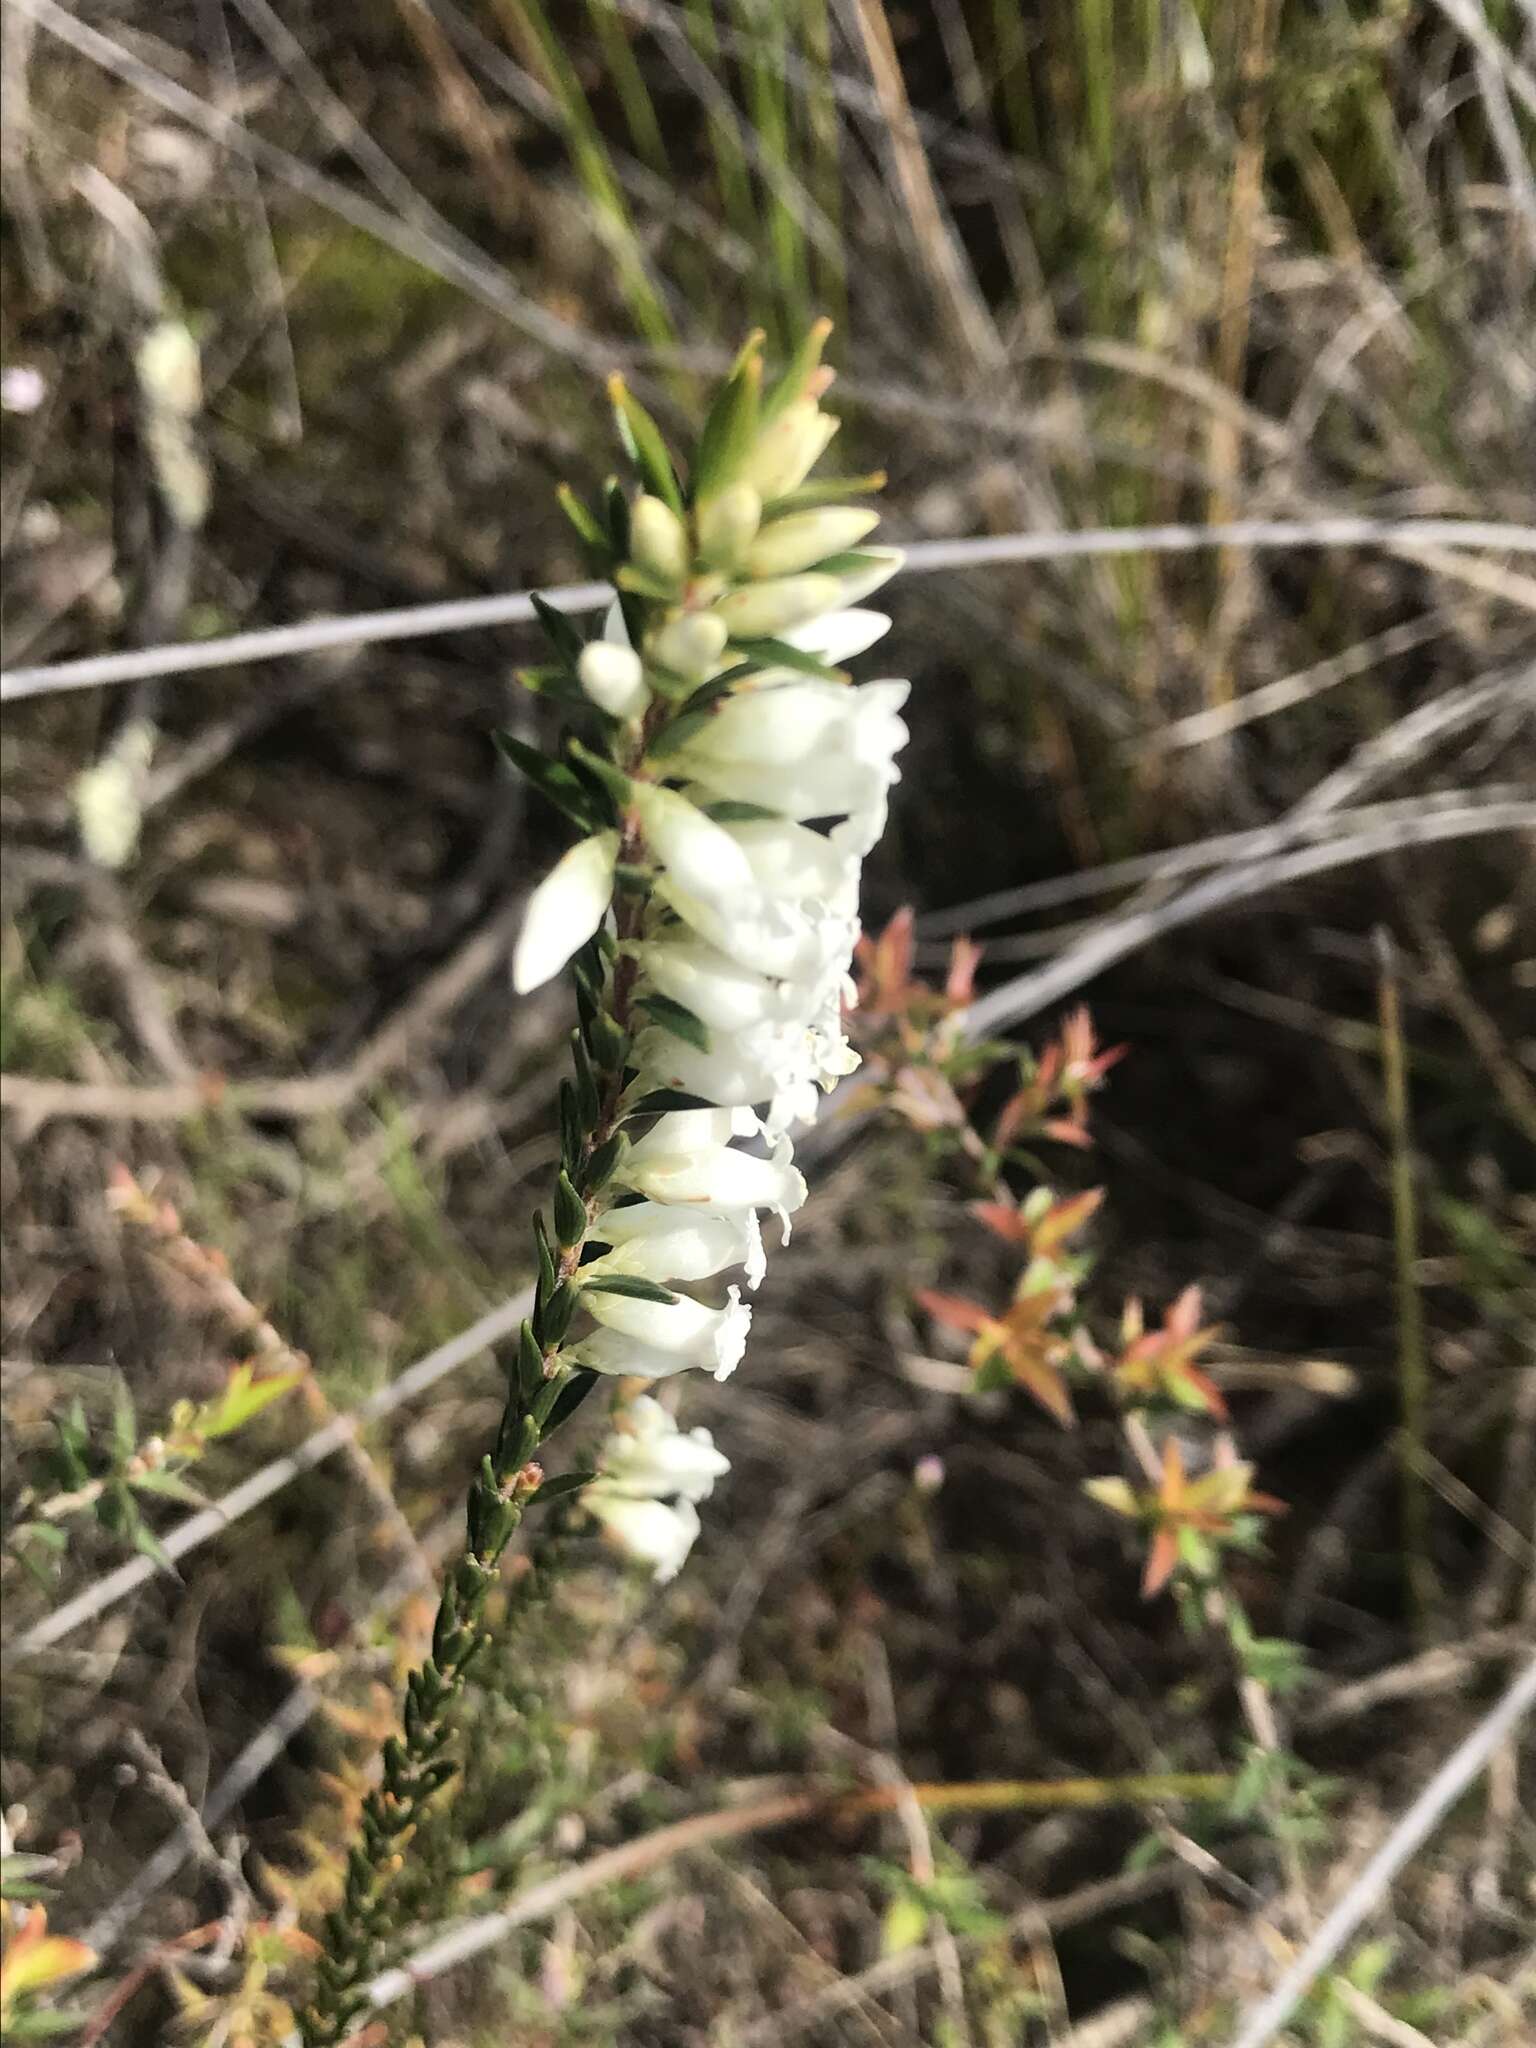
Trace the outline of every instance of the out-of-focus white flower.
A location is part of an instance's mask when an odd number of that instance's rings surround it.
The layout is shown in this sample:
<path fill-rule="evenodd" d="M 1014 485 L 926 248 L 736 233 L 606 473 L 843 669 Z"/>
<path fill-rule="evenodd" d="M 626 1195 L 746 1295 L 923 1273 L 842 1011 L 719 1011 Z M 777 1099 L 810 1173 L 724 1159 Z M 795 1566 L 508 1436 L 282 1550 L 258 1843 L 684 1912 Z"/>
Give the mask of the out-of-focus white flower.
<path fill-rule="evenodd" d="M 531 894 L 513 957 L 513 983 L 518 993 L 527 993 L 552 977 L 595 932 L 601 923 L 612 896 L 618 841 L 617 832 L 595 834 L 572 847 Z"/>
<path fill-rule="evenodd" d="M 628 720 L 640 715 L 649 700 L 642 663 L 631 647 L 597 639 L 583 649 L 577 664 L 578 678 L 587 696 L 609 715 Z"/>
<path fill-rule="evenodd" d="M 575 1348 L 582 1361 L 600 1371 L 658 1377 L 691 1368 L 704 1368 L 721 1380 L 733 1373 L 745 1350 L 752 1310 L 741 1301 L 739 1289 L 730 1287 L 726 1307 L 716 1309 L 682 1294 L 670 1302 L 649 1301 L 591 1289 L 583 1294 L 583 1305 L 604 1327 Z M 623 1363 L 630 1356 L 644 1359 L 646 1363 Z"/>
<path fill-rule="evenodd" d="M 783 516 L 763 527 L 744 552 L 743 567 L 753 577 L 789 576 L 854 547 L 879 524 L 878 513 L 862 508 L 827 506 Z"/>
<path fill-rule="evenodd" d="M 715 797 L 758 805 L 792 819 L 855 816 L 883 823 L 887 791 L 899 777 L 894 757 L 907 738 L 907 727 L 897 714 L 909 691 L 904 681 L 868 683 L 857 691 L 816 684 L 806 686 L 850 701 L 851 708 L 841 715 L 787 687 L 749 694 L 722 707 L 722 715 L 679 752 L 679 764 Z M 830 717 L 836 723 L 823 727 L 824 743 L 788 760 L 768 761 L 748 750 L 747 734 L 771 728 L 774 698 L 782 694 L 797 701 L 807 723 L 797 726 L 796 746 L 814 718 Z M 708 749 L 724 743 L 740 746 L 743 757 L 733 759 Z M 861 854 L 872 841 L 860 833 L 851 842 Z"/>
<path fill-rule="evenodd" d="M 598 1486 L 635 1497 L 681 1497 L 696 1503 L 710 1497 L 715 1481 L 730 1470 L 729 1460 L 714 1445 L 710 1431 L 699 1426 L 687 1432 L 680 1430 L 671 1414 L 652 1397 L 641 1395 L 628 1405 L 600 1452 Z"/>
<path fill-rule="evenodd" d="M 47 384 L 41 373 L 33 365 L 17 364 L 0 369 L 0 409 L 13 414 L 28 415 L 37 411 L 42 405 L 47 395 Z"/>
<path fill-rule="evenodd" d="M 767 766 L 798 761 L 818 752 L 845 753 L 856 761 L 889 759 L 904 741 L 907 730 L 896 715 L 908 694 L 906 684 L 871 683 L 858 688 L 802 677 L 796 680 L 743 690 L 725 699 L 682 752 L 690 766 L 698 758 Z"/>
<path fill-rule="evenodd" d="M 592 1225 L 591 1238 L 611 1248 L 580 1271 L 582 1281 L 611 1273 L 632 1274 L 661 1283 L 701 1281 L 738 1264 L 744 1268 L 749 1286 L 757 1287 L 766 1271 L 761 1233 L 756 1212 L 750 1209 L 728 1213 L 698 1212 L 644 1200 L 604 1210 Z"/>
<path fill-rule="evenodd" d="M 633 791 L 633 805 L 650 850 L 682 888 L 732 890 L 750 888 L 752 879 L 749 861 L 726 831 L 680 794 L 653 783 L 635 783 Z"/>
<path fill-rule="evenodd" d="M 693 1502 L 685 1497 L 673 1505 L 653 1498 L 639 1498 L 606 1489 L 599 1479 L 582 1490 L 582 1502 L 613 1542 L 634 1560 L 650 1566 L 659 1584 L 673 1580 L 686 1560 L 700 1531 L 700 1518 Z"/>
<path fill-rule="evenodd" d="M 784 985 L 753 971 L 708 944 L 680 935 L 639 943 L 633 949 L 649 987 L 688 1009 L 708 1027 L 730 1030 L 785 1014 Z"/>
<path fill-rule="evenodd" d="M 742 966 L 752 967 L 773 978 L 793 982 L 820 981 L 832 963 L 849 957 L 857 935 L 857 921 L 850 915 L 835 914 L 824 907 L 776 901 L 751 888 L 736 900 L 680 889 L 669 877 L 662 877 L 655 893 L 701 938 Z"/>

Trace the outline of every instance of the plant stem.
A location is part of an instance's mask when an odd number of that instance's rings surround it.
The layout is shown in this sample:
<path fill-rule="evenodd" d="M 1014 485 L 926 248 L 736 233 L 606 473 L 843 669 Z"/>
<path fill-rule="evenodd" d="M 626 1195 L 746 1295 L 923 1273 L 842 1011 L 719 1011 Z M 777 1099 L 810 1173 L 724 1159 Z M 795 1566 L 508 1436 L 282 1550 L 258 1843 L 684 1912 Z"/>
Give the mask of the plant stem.
<path fill-rule="evenodd" d="M 408 1850 L 436 1793 L 459 1773 L 450 1753 L 453 1709 L 473 1663 L 489 1641 L 483 1617 L 503 1556 L 545 1477 L 535 1459 L 542 1442 L 570 1411 L 559 1403 L 577 1376 L 559 1355 L 576 1301 L 574 1283 L 601 1188 L 593 1184 L 593 1160 L 618 1128 L 636 968 L 622 942 L 636 935 L 643 912 L 642 898 L 622 893 L 614 906 L 618 949 L 606 987 L 605 1032 L 588 1027 L 585 1060 L 593 1070 L 597 1109 L 561 1170 L 581 1198 L 584 1218 L 546 1274 L 547 1243 L 540 1231 L 541 1282 L 533 1316 L 523 1324 L 496 1441 L 469 1489 L 465 1546 L 446 1572 L 429 1654 L 406 1680 L 402 1732 L 385 1743 L 381 1779 L 364 1800 L 358 1839 L 348 1853 L 343 1898 L 327 1918 L 313 1996 L 298 2023 L 304 2048 L 330 2048 L 345 2037 L 367 2000 L 366 1985 L 385 1959 L 384 1945 L 408 1905 L 409 1887 L 402 1884 Z M 625 818 L 619 858 L 632 864 L 643 855 L 637 822 Z M 637 765 L 652 734 L 649 722 L 635 737 L 624 767 Z"/>

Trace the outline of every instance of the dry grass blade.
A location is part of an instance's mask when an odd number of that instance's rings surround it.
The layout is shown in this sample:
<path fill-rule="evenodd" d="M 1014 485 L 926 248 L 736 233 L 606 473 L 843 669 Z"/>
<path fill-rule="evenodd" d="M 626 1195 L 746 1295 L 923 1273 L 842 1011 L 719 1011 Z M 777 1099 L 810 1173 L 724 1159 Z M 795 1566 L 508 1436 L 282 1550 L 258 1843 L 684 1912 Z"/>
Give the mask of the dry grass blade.
<path fill-rule="evenodd" d="M 1380 519 L 1341 517 L 1298 521 L 1247 520 L 1220 527 L 1177 525 L 1018 533 L 911 544 L 905 551 L 904 573 L 917 574 L 1009 564 L 1048 563 L 1152 553 L 1189 553 L 1235 545 L 1267 549 L 1438 545 L 1536 555 L 1536 528 L 1514 523 L 1445 519 Z M 0 671 L 0 701 L 286 657 L 335 648 L 528 622 L 535 617 L 531 592 L 514 592 L 268 628 L 199 642 L 99 656 L 41 667 Z M 544 588 L 538 594 L 557 610 L 593 610 L 609 601 L 608 585 L 585 583 Z M 1512 596 L 1536 611 L 1536 579 L 1514 578 Z"/>

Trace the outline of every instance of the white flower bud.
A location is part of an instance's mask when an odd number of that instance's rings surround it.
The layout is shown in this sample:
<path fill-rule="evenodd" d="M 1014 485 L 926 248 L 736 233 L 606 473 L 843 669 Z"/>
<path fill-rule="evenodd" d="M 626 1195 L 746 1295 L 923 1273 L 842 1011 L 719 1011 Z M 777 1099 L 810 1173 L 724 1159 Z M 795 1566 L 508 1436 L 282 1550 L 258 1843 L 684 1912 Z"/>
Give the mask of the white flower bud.
<path fill-rule="evenodd" d="M 643 493 L 635 501 L 630 514 L 630 556 L 635 565 L 670 585 L 680 585 L 686 580 L 691 564 L 688 534 L 683 522 L 661 499 Z"/>
<path fill-rule="evenodd" d="M 876 547 L 859 551 L 871 558 L 865 568 L 843 574 L 839 579 L 840 587 L 839 602 L 846 606 L 856 605 L 859 600 L 877 590 L 898 573 L 906 559 L 903 550 L 887 547 Z"/>
<path fill-rule="evenodd" d="M 774 637 L 839 604 L 844 589 L 839 577 L 808 573 L 764 581 L 728 592 L 715 606 L 716 613 L 726 624 L 734 640 Z"/>
<path fill-rule="evenodd" d="M 888 616 L 871 610 L 848 608 L 829 613 L 785 631 L 780 637 L 792 645 L 819 658 L 830 666 L 837 666 L 865 651 L 888 632 L 891 622 Z"/>
<path fill-rule="evenodd" d="M 838 420 L 822 412 L 814 398 L 802 398 L 789 403 L 761 433 L 745 461 L 738 480 L 751 485 L 765 502 L 784 495 L 799 486 L 829 444 L 838 427 Z"/>
<path fill-rule="evenodd" d="M 631 800 L 651 852 L 683 888 L 737 889 L 750 887 L 751 871 L 746 857 L 724 829 L 678 793 L 652 783 L 635 782 Z"/>
<path fill-rule="evenodd" d="M 748 484 L 736 482 L 700 504 L 694 513 L 701 555 L 712 567 L 733 568 L 756 534 L 761 520 L 762 502 L 759 493 Z"/>
<path fill-rule="evenodd" d="M 753 577 L 789 576 L 853 547 L 880 523 L 877 512 L 851 507 L 826 507 L 787 515 L 764 527 L 745 552 L 743 567 Z"/>
<path fill-rule="evenodd" d="M 727 644 L 728 632 L 725 623 L 712 613 L 695 612 L 681 614 L 660 628 L 649 642 L 650 653 L 659 665 L 688 680 L 701 680 L 718 662 Z"/>
<path fill-rule="evenodd" d="M 567 852 L 530 896 L 513 958 L 513 984 L 518 993 L 527 993 L 553 977 L 598 928 L 611 900 L 618 843 L 618 834 L 604 831 L 579 842 Z"/>
<path fill-rule="evenodd" d="M 640 659 L 630 647 L 599 639 L 587 645 L 578 660 L 577 671 L 583 690 L 594 703 L 614 717 L 629 720 L 641 715 L 650 699 Z"/>

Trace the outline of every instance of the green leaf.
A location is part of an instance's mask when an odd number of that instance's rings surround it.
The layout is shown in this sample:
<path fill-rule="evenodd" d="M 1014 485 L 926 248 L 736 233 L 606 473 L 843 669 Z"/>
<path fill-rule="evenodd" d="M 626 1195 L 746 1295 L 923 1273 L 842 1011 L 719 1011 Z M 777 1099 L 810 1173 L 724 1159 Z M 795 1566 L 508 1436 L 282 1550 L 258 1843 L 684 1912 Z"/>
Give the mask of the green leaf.
<path fill-rule="evenodd" d="M 606 1293 L 663 1305 L 670 1305 L 678 1301 L 678 1295 L 659 1283 L 641 1276 L 615 1273 L 583 1282 L 583 1291 L 589 1293 Z"/>
<path fill-rule="evenodd" d="M 616 374 L 609 379 L 608 388 L 621 438 L 647 489 L 682 517 L 684 510 L 683 497 L 672 461 L 656 422 L 628 389 L 622 377 Z"/>
<path fill-rule="evenodd" d="M 163 1469 L 149 1471 L 137 1476 L 130 1476 L 128 1483 L 137 1491 L 170 1498 L 202 1510 L 213 1505 L 209 1498 L 176 1471 Z"/>
<path fill-rule="evenodd" d="M 755 349 L 749 355 L 745 349 L 734 372 L 718 392 L 705 421 L 690 482 L 691 496 L 697 504 L 731 483 L 754 442 L 758 431 L 762 376 L 762 361 Z"/>
<path fill-rule="evenodd" d="M 649 1092 L 629 1107 L 631 1115 L 647 1115 L 665 1111 L 710 1108 L 718 1107 L 701 1096 L 677 1089 L 662 1087 Z"/>
<path fill-rule="evenodd" d="M 740 823 L 779 819 L 783 815 L 764 806 L 741 800 L 722 799 L 708 804 L 702 807 L 706 816 L 718 823 Z"/>
<path fill-rule="evenodd" d="M 217 1438 L 237 1431 L 267 1407 L 304 1381 L 307 1375 L 302 1366 L 256 1378 L 254 1364 L 247 1362 L 234 1369 L 222 1394 L 199 1409 L 193 1426 L 206 1438 Z"/>
<path fill-rule="evenodd" d="M 853 497 L 869 495 L 883 489 L 888 480 L 885 471 L 874 471 L 861 476 L 821 477 L 809 480 L 782 496 L 767 502 L 762 510 L 764 523 L 800 510 L 813 509 L 823 504 L 842 502 Z"/>
<path fill-rule="evenodd" d="M 680 749 L 713 721 L 713 712 L 705 708 L 689 708 L 676 715 L 654 735 L 649 744 L 647 758 L 652 759 L 665 759 Z"/>
<path fill-rule="evenodd" d="M 585 833 L 601 829 L 609 822 L 594 794 L 568 764 L 550 758 L 507 731 L 501 730 L 493 734 L 496 746 L 540 793 Z"/>
<path fill-rule="evenodd" d="M 561 1388 L 552 1405 L 542 1431 L 543 1440 L 547 1440 L 572 1416 L 592 1391 L 601 1376 L 597 1372 L 584 1368 L 578 1368 Z"/>
<path fill-rule="evenodd" d="M 544 1385 L 544 1357 L 542 1349 L 536 1339 L 530 1322 L 525 1319 L 520 1328 L 518 1346 L 517 1371 L 518 1390 L 524 1402 L 530 1405 Z"/>
<path fill-rule="evenodd" d="M 640 998 L 638 1005 L 662 1028 L 702 1052 L 709 1052 L 711 1041 L 709 1028 L 695 1013 L 673 998 L 654 991 Z"/>
<path fill-rule="evenodd" d="M 529 595 L 536 616 L 560 659 L 574 669 L 586 643 L 566 614 L 550 604 L 536 591 Z"/>
<path fill-rule="evenodd" d="M 592 1470 L 574 1470 L 546 1480 L 529 1499 L 528 1504 L 530 1508 L 548 1504 L 555 1500 L 567 1497 L 581 1490 L 597 1476 Z"/>
<path fill-rule="evenodd" d="M 145 1555 L 157 1566 L 172 1576 L 176 1576 L 174 1563 L 160 1540 L 148 1526 L 135 1517 L 135 1525 L 131 1532 L 131 1540 L 134 1548 Z"/>
<path fill-rule="evenodd" d="M 573 739 L 568 742 L 571 758 L 589 775 L 621 806 L 629 802 L 632 788 L 632 779 L 599 754 L 588 748 L 578 740 Z"/>
<path fill-rule="evenodd" d="M 780 639 L 771 638 L 732 641 L 733 648 L 755 668 L 786 668 L 825 681 L 847 683 L 849 679 L 847 672 L 831 667 L 814 655 Z M 835 557 L 833 561 L 844 561 L 848 557 Z"/>
<path fill-rule="evenodd" d="M 629 1141 L 625 1133 L 621 1130 L 615 1132 L 593 1151 L 588 1161 L 584 1178 L 588 1195 L 595 1195 L 608 1183 L 628 1147 Z"/>
<path fill-rule="evenodd" d="M 537 664 L 515 670 L 515 677 L 520 685 L 531 692 L 561 703 L 580 705 L 589 710 L 593 708 L 578 684 L 563 664 Z"/>
<path fill-rule="evenodd" d="M 832 322 L 824 317 L 814 321 L 764 400 L 761 409 L 761 426 L 767 426 L 793 401 L 804 394 L 808 381 L 819 366 L 825 343 L 832 329 Z"/>
<path fill-rule="evenodd" d="M 583 1149 L 583 1131 L 578 1114 L 575 1087 L 569 1079 L 563 1079 L 560 1084 L 558 1095 L 559 1120 L 561 1133 L 562 1163 L 568 1171 L 574 1171 Z"/>
<path fill-rule="evenodd" d="M 554 1218 L 557 1237 L 562 1245 L 567 1247 L 577 1244 L 585 1233 L 588 1220 L 586 1206 L 567 1173 L 562 1169 L 557 1180 L 554 1199 Z"/>
<path fill-rule="evenodd" d="M 538 1277 L 535 1300 L 541 1305 L 547 1300 L 557 1284 L 557 1269 L 549 1238 L 547 1225 L 541 1211 L 535 1210 L 533 1217 L 533 1225 L 538 1265 Z"/>
<path fill-rule="evenodd" d="M 557 487 L 556 495 L 558 503 L 583 543 L 601 563 L 607 561 L 609 554 L 608 538 L 598 520 L 567 483 L 563 483 Z"/>

